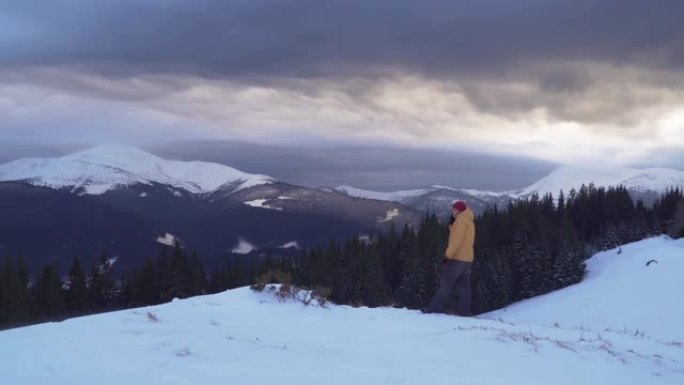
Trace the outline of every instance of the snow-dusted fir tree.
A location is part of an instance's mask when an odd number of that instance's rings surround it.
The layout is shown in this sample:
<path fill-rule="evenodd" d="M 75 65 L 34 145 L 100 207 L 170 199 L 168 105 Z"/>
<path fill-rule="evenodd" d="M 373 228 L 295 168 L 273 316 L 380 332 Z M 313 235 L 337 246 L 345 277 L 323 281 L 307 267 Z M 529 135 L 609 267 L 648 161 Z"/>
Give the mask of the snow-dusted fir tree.
<path fill-rule="evenodd" d="M 86 278 L 80 262 L 79 258 L 75 258 L 68 275 L 67 280 L 65 283 L 65 297 L 66 307 L 68 311 L 79 312 L 85 311 L 87 303 L 87 297 L 88 291 Z"/>

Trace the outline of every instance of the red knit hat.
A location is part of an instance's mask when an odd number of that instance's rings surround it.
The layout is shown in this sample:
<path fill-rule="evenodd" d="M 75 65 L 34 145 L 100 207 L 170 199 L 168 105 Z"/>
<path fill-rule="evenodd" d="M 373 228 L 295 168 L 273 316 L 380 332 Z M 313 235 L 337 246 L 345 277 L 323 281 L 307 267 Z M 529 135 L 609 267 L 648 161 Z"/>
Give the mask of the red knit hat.
<path fill-rule="evenodd" d="M 452 203 L 452 208 L 456 209 L 457 211 L 461 212 L 465 211 L 467 207 L 465 203 L 464 202 L 460 200 L 457 200 Z"/>

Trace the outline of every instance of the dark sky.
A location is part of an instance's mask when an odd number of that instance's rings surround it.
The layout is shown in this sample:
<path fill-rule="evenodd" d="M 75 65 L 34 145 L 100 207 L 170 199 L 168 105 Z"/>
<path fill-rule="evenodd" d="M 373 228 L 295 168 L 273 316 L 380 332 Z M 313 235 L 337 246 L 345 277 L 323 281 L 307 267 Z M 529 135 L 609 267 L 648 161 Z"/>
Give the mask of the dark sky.
<path fill-rule="evenodd" d="M 480 154 L 483 159 L 508 159 L 518 167 L 534 164 L 591 164 L 598 161 L 621 165 L 684 167 L 684 15 L 684 1 L 591 0 L 367 1 L 295 1 L 67 0 L 51 2 L 5 0 L 0 10 L 0 140 L 10 147 L 40 143 L 43 148 L 114 142 L 151 146 L 190 140 L 237 140 L 265 146 L 304 148 L 313 153 L 330 142 L 341 147 L 406 149 L 408 153 L 451 154 L 457 158 Z"/>
<path fill-rule="evenodd" d="M 393 69 L 440 77 L 458 73 L 472 76 L 505 77 L 534 61 L 588 61 L 619 65 L 633 65 L 681 71 L 684 60 L 682 17 L 684 5 L 681 1 L 595 0 L 523 0 L 435 1 L 389 0 L 385 1 L 325 0 L 290 1 L 278 0 L 255 1 L 107 0 L 98 1 L 70 0 L 55 2 L 3 1 L 2 65 L 9 66 L 80 64 L 110 74 L 190 72 L 204 76 L 232 76 L 247 78 L 252 75 L 313 77 L 382 75 Z M 540 80 L 552 89 L 575 89 L 583 83 L 570 77 L 554 77 Z"/>

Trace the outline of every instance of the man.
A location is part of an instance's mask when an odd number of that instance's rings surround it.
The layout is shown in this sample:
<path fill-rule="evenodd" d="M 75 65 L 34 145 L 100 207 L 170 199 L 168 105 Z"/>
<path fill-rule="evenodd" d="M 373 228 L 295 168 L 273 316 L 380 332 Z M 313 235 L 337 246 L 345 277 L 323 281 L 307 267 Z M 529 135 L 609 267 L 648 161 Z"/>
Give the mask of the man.
<path fill-rule="evenodd" d="M 458 312 L 459 316 L 469 316 L 471 300 L 471 267 L 474 257 L 474 243 L 475 235 L 474 214 L 463 201 L 457 200 L 452 203 L 452 220 L 449 226 L 450 231 L 448 245 L 443 262 L 442 274 L 438 290 L 434 295 L 428 308 L 423 312 L 431 313 L 442 312 L 455 284 L 459 301 Z"/>

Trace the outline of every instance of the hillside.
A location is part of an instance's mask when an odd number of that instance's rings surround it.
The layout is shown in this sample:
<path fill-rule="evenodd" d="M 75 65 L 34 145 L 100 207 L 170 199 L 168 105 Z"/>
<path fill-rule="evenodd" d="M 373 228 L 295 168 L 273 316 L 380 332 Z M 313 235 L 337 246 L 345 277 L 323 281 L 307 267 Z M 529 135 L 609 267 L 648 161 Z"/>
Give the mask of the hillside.
<path fill-rule="evenodd" d="M 587 261 L 588 274 L 581 283 L 547 295 L 529 299 L 512 305 L 507 308 L 488 314 L 483 317 L 518 323 L 532 323 L 548 326 L 558 323 L 564 327 L 580 328 L 586 326 L 601 329 L 640 331 L 664 340 L 675 339 L 684 342 L 684 308 L 673 306 L 673 294 L 684 288 L 681 277 L 684 272 L 684 239 L 674 241 L 666 237 L 655 237 L 596 254 Z"/>
<path fill-rule="evenodd" d="M 289 184 L 264 175 L 247 173 L 222 164 L 194 161 L 168 160 L 133 147 L 121 146 L 100 146 L 60 157 L 20 159 L 0 166 L 0 254 L 14 256 L 21 254 L 26 258 L 30 274 L 34 275 L 47 264 L 55 264 L 61 273 L 65 273 L 77 255 L 89 267 L 103 252 L 118 257 L 116 275 L 122 275 L 142 264 L 145 258 L 159 254 L 162 245 L 169 244 L 156 241 L 168 234 L 182 240 L 187 249 L 197 251 L 207 267 L 223 266 L 246 249 L 238 247 L 242 240 L 254 245 L 255 255 L 275 248 L 285 257 L 294 253 L 278 249 L 279 245 L 294 242 L 303 247 L 312 247 L 327 242 L 332 238 L 343 239 L 386 228 L 393 222 L 400 226 L 417 223 L 422 213 L 398 203 L 356 198 L 344 194 Z"/>
<path fill-rule="evenodd" d="M 684 269 L 684 241 L 656 238 L 623 247 L 623 254 L 613 250 L 596 255 L 589 263 L 588 280 L 570 288 L 509 307 L 503 315 L 497 312 L 473 318 L 423 314 L 403 309 L 304 306 L 293 302 L 281 303 L 271 293 L 255 293 L 246 288 L 149 307 L 98 315 L 0 332 L 1 384 L 72 384 L 76 383 L 121 384 L 262 384 L 266 383 L 331 384 L 551 384 L 681 384 L 684 380 L 684 345 L 679 327 L 684 319 L 682 308 L 665 305 L 684 285 L 678 277 Z M 642 283 L 643 290 L 626 290 L 626 283 Z M 642 268 L 643 262 L 657 255 L 658 264 Z M 635 304 L 649 317 L 635 318 Z M 595 301 L 587 300 L 590 292 Z"/>

